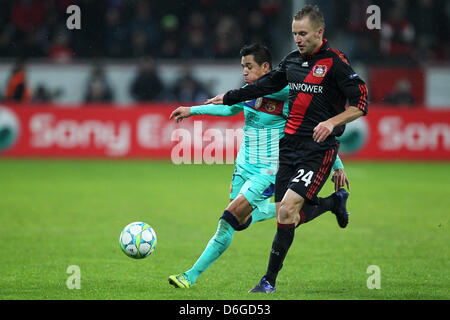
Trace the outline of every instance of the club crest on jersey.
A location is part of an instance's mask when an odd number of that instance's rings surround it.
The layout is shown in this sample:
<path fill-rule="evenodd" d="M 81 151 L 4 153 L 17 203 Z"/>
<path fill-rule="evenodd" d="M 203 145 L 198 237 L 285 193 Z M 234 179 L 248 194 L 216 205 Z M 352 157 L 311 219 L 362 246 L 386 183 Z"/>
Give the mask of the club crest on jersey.
<path fill-rule="evenodd" d="M 266 97 L 261 97 L 257 99 L 249 100 L 245 101 L 244 104 L 246 106 L 264 113 L 267 113 L 276 115 L 280 115 L 284 112 L 283 111 L 284 102 L 280 100 L 275 99 Z"/>
<path fill-rule="evenodd" d="M 260 98 L 249 100 L 247 100 L 243 103 L 247 106 L 255 109 L 259 109 L 261 107 L 263 100 L 263 99 L 261 96 Z"/>
<path fill-rule="evenodd" d="M 255 102 L 254 108 L 257 109 L 259 109 L 261 107 L 263 100 L 263 98 L 261 97 L 259 98 L 257 98 Z"/>
<path fill-rule="evenodd" d="M 277 106 L 277 104 L 273 101 L 267 101 L 267 104 L 266 102 L 265 107 L 266 111 L 271 112 L 275 111 Z"/>
<path fill-rule="evenodd" d="M 326 74 L 328 70 L 328 67 L 325 65 L 315 65 L 313 68 L 313 75 L 317 77 L 324 77 Z"/>

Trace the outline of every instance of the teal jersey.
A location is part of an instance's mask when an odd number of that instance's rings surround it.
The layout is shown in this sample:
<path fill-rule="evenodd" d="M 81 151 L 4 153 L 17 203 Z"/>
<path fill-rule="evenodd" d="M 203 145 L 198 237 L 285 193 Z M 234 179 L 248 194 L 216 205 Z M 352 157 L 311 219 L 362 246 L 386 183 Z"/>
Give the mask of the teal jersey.
<path fill-rule="evenodd" d="M 236 160 L 236 165 L 245 166 L 245 169 L 252 172 L 273 175 L 277 172 L 277 164 L 279 152 L 279 140 L 284 136 L 284 129 L 289 111 L 288 101 L 289 87 L 287 86 L 278 92 L 256 99 L 241 102 L 231 106 L 221 105 L 215 105 L 195 106 L 191 107 L 191 114 L 195 115 L 204 114 L 223 116 L 229 116 L 238 114 L 244 110 L 245 122 L 242 141 Z"/>
<path fill-rule="evenodd" d="M 236 164 L 240 165 L 251 166 L 253 169 L 248 171 L 259 171 L 263 174 L 273 175 L 277 170 L 279 151 L 279 140 L 284 136 L 284 130 L 289 111 L 288 99 L 289 91 L 289 87 L 286 87 L 279 92 L 255 99 L 242 102 L 245 118 L 245 124 L 243 130 L 243 139 L 242 144 L 236 159 Z"/>

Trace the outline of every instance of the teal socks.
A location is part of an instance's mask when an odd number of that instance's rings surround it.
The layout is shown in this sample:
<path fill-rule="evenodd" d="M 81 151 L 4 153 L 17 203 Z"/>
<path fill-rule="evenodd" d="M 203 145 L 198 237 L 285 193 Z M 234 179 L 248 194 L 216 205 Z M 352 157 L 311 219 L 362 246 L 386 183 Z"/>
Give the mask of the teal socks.
<path fill-rule="evenodd" d="M 219 219 L 218 227 L 216 232 L 212 238 L 211 238 L 203 252 L 191 269 L 185 272 L 187 276 L 192 285 L 204 271 L 228 248 L 232 241 L 234 233 L 234 229 L 232 228 L 230 224 L 223 219 Z"/>
<path fill-rule="evenodd" d="M 235 230 L 233 228 L 228 222 L 223 219 L 219 219 L 218 227 L 215 234 L 209 241 L 205 249 L 201 255 L 190 270 L 186 271 L 185 274 L 190 282 L 194 284 L 200 275 L 215 261 L 223 254 L 232 242 Z M 268 213 L 262 213 L 257 208 L 252 211 L 252 224 L 255 222 L 264 221 L 275 217 L 275 203 L 269 203 L 269 208 Z"/>

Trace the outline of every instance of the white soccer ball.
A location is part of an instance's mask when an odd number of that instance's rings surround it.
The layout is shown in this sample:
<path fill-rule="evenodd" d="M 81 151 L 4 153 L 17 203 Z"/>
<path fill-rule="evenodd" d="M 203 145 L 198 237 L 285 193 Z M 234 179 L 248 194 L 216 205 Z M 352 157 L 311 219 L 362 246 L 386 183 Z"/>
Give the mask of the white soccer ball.
<path fill-rule="evenodd" d="M 157 243 L 157 239 L 156 234 L 153 228 L 148 224 L 144 222 L 133 222 L 124 227 L 120 235 L 119 242 L 121 248 L 124 253 L 131 258 L 140 259 L 144 258 L 148 256 L 153 252 L 155 248 Z"/>

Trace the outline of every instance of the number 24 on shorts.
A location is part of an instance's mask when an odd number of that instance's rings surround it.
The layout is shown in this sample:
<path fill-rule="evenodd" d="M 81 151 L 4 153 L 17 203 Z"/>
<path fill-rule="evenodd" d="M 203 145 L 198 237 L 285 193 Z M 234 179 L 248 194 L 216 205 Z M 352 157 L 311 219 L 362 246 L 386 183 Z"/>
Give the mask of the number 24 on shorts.
<path fill-rule="evenodd" d="M 293 177 L 292 182 L 297 183 L 301 180 L 304 182 L 305 182 L 305 187 L 308 187 L 310 183 L 311 185 L 311 180 L 313 176 L 313 171 L 308 171 L 305 175 L 305 171 L 304 169 L 300 169 L 298 170 L 298 174 L 294 179 Z"/>

